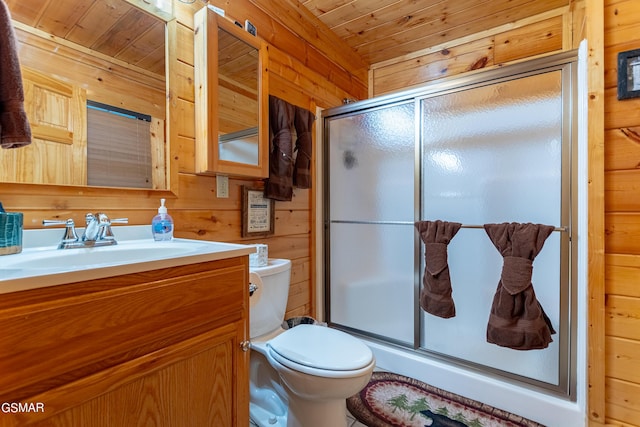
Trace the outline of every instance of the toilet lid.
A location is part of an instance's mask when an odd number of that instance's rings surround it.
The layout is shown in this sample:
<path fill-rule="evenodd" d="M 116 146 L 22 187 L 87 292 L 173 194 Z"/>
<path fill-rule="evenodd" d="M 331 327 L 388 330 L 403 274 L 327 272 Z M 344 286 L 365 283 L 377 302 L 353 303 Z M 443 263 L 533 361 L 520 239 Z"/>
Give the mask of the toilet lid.
<path fill-rule="evenodd" d="M 338 330 L 323 326 L 302 324 L 287 330 L 268 342 L 270 348 L 284 358 L 298 364 L 318 369 L 340 371 L 349 371 L 363 368 L 371 363 L 373 359 L 373 354 L 369 347 L 360 340 Z"/>

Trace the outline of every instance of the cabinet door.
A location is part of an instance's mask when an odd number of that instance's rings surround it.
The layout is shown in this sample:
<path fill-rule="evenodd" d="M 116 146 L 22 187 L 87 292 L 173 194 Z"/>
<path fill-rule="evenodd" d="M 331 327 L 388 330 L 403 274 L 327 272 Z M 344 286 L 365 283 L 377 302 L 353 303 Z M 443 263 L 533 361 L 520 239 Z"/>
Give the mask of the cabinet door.
<path fill-rule="evenodd" d="M 268 177 L 269 147 L 268 99 L 268 51 L 265 42 L 234 25 L 208 8 L 203 8 L 194 14 L 195 33 L 194 46 L 195 79 L 196 157 L 196 173 L 210 175 L 217 174 L 263 178 Z"/>
<path fill-rule="evenodd" d="M 243 396 L 247 394 L 246 375 L 236 375 L 236 369 L 244 372 L 246 353 L 241 350 L 240 342 L 243 336 L 243 322 L 237 322 L 154 353 L 142 357 L 69 385 L 70 388 L 77 387 L 87 388 L 108 386 L 108 392 L 33 425 L 69 427 L 83 426 L 91 427 L 136 426 L 249 426 L 248 404 Z"/>

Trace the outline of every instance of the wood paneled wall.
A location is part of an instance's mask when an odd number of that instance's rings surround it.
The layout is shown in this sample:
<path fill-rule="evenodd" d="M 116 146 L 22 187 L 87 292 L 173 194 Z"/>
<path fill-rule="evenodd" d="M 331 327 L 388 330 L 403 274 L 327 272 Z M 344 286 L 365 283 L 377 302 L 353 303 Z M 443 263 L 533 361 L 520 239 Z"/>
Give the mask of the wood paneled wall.
<path fill-rule="evenodd" d="M 105 56 L 91 55 L 78 46 L 16 22 L 16 35 L 21 65 L 51 76 L 55 79 L 78 85 L 87 91 L 87 99 L 106 104 L 124 108 L 164 120 L 166 111 L 164 107 L 165 75 L 156 75 Z"/>
<path fill-rule="evenodd" d="M 640 426 L 640 195 L 640 99 L 617 100 L 617 53 L 640 48 L 640 3 L 636 0 L 604 0 L 604 75 L 605 97 L 604 121 L 605 179 L 605 352 L 604 365 L 605 387 L 605 420 L 609 425 Z"/>
<path fill-rule="evenodd" d="M 576 0 L 571 6 L 386 62 L 372 65 L 367 77 L 367 68 L 325 29 L 303 25 L 306 15 L 293 0 L 274 1 L 264 0 L 211 0 L 212 4 L 226 9 L 228 15 L 240 21 L 249 18 L 258 27 L 258 34 L 270 44 L 270 93 L 311 110 L 339 105 L 343 98 L 361 99 L 410 87 L 437 79 L 572 48 L 584 37 L 602 37 L 597 25 L 602 16 L 602 3 L 598 0 Z M 640 3 L 636 0 L 604 0 L 605 161 L 606 265 L 605 285 L 606 298 L 591 297 L 589 340 L 590 368 L 589 416 L 591 424 L 640 426 L 640 289 L 640 200 L 637 193 L 640 186 L 640 100 L 617 101 L 616 96 L 617 52 L 640 48 Z M 231 179 L 229 199 L 217 199 L 215 178 L 194 175 L 193 14 L 203 3 L 186 4 L 176 1 L 178 57 L 172 63 L 172 100 L 177 117 L 172 117 L 172 135 L 179 166 L 177 196 L 168 200 L 168 207 L 176 222 L 176 235 L 180 237 L 251 243 L 255 240 L 240 238 L 240 190 L 242 185 L 261 186 L 261 181 Z M 25 212 L 25 227 L 39 229 L 42 219 L 74 217 L 79 223 L 87 211 L 102 210 L 114 216 L 128 216 L 131 224 L 148 224 L 159 203 L 157 193 L 125 190 L 105 190 L 93 188 L 0 184 L 0 199 L 8 210 Z M 314 190 L 295 189 L 293 202 L 276 202 L 275 236 L 258 241 L 269 244 L 270 256 L 292 258 L 294 267 L 287 317 L 314 313 L 314 271 L 318 266 L 314 251 Z M 602 285 L 600 268 L 590 267 L 590 286 L 595 289 Z M 606 311 L 606 335 L 601 346 L 599 317 L 593 314 Z M 600 347 L 604 348 L 605 367 L 598 366 Z M 593 92 L 589 100 L 597 104 L 598 92 Z M 600 66 L 597 55 L 592 55 L 594 68 Z M 591 45 L 598 49 L 599 41 L 590 39 Z M 598 209 L 597 200 L 589 205 Z M 598 218 L 598 211 L 589 216 Z"/>
<path fill-rule="evenodd" d="M 292 202 L 276 202 L 275 234 L 270 238 L 254 239 L 240 237 L 240 198 L 242 185 L 262 188 L 262 181 L 229 179 L 230 191 L 228 200 L 215 197 L 216 177 L 194 176 L 195 123 L 193 117 L 194 106 L 193 69 L 193 13 L 203 5 L 198 3 L 191 5 L 175 2 L 179 39 L 182 47 L 178 52 L 180 89 L 176 94 L 186 115 L 179 134 L 179 193 L 177 210 L 172 209 L 179 237 L 248 243 L 266 243 L 269 247 L 269 256 L 291 259 L 293 263 L 291 285 L 286 317 L 315 314 L 315 284 L 313 279 L 315 270 L 314 237 L 312 231 L 315 217 L 314 202 L 314 188 L 307 190 L 295 189 Z M 269 43 L 269 93 L 315 112 L 317 107 L 326 108 L 341 104 L 344 98 L 362 97 L 366 95 L 366 69 L 356 61 L 348 62 L 347 49 L 327 35 L 319 34 L 308 44 L 288 28 L 294 28 L 304 33 L 304 29 L 295 17 L 288 18 L 290 9 L 279 3 L 269 5 L 269 14 L 248 0 L 237 0 L 232 3 L 214 0 L 209 2 L 224 9 L 226 16 L 242 22 L 249 17 L 258 29 L 258 35 Z M 271 13 L 282 18 L 277 21 L 270 17 Z"/>
<path fill-rule="evenodd" d="M 420 85 L 447 77 L 495 67 L 509 63 L 576 48 L 580 42 L 579 31 L 583 21 L 584 5 L 580 0 L 569 7 L 564 7 L 524 19 L 477 34 L 449 42 L 387 61 L 371 65 L 369 90 L 371 97 Z"/>
<path fill-rule="evenodd" d="M 176 197 L 167 199 L 168 210 L 174 219 L 177 237 L 244 243 L 268 243 L 270 256 L 293 259 L 293 267 L 287 317 L 313 314 L 315 301 L 313 234 L 314 212 L 314 188 L 307 190 L 295 189 L 292 202 L 276 202 L 275 234 L 267 239 L 241 238 L 241 186 L 262 187 L 262 181 L 229 179 L 229 198 L 216 198 L 216 178 L 194 175 L 195 121 L 193 51 L 193 14 L 205 4 L 199 1 L 191 4 L 175 1 L 177 43 L 177 57 L 171 61 L 171 133 L 179 170 L 177 176 Z M 240 21 L 249 18 L 257 26 L 259 35 L 270 43 L 270 93 L 315 112 L 317 107 L 325 108 L 340 105 L 343 98 L 365 98 L 367 93 L 366 66 L 350 57 L 348 47 L 328 34 L 316 32 L 309 43 L 287 28 L 292 27 L 302 31 L 299 19 L 287 15 L 285 4 L 272 4 L 270 13 L 281 14 L 278 21 L 272 20 L 268 14 L 248 0 L 237 0 L 229 4 L 219 0 L 210 2 L 225 9 L 228 15 Z M 0 199 L 7 210 L 25 212 L 25 228 L 41 228 L 42 219 L 71 218 L 82 225 L 85 212 L 103 211 L 113 217 L 128 217 L 130 224 L 140 225 L 149 224 L 156 212 L 160 196 L 151 191 L 46 185 L 32 185 L 0 184 Z M 313 29 L 307 27 L 306 33 L 313 34 Z M 117 225 L 113 231 L 117 238 Z"/>

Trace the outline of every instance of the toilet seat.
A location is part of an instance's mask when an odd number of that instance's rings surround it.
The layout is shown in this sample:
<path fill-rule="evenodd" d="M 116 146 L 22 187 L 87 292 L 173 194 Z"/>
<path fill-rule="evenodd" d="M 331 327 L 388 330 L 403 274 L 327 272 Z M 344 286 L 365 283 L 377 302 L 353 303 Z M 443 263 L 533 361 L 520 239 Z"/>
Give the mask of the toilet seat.
<path fill-rule="evenodd" d="M 369 369 L 374 360 L 372 350 L 361 341 L 341 331 L 318 325 L 299 325 L 280 334 L 267 343 L 270 355 L 277 361 L 288 368 L 313 375 L 328 377 L 347 377 L 358 375 L 361 371 Z"/>

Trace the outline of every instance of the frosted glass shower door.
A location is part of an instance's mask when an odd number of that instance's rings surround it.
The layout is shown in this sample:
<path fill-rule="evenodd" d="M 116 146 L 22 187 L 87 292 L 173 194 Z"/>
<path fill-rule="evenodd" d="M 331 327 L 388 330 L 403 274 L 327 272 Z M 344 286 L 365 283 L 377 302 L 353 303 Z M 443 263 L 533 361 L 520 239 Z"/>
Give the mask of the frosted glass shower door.
<path fill-rule="evenodd" d="M 426 98 L 421 101 L 422 132 L 422 219 L 453 221 L 471 225 L 510 222 L 545 224 L 560 227 L 568 222 L 568 207 L 563 207 L 563 195 L 568 199 L 566 182 L 569 147 L 563 145 L 563 140 L 567 141 L 563 120 L 566 102 L 563 98 L 563 72 L 559 70 Z M 421 324 L 421 347 L 443 355 L 555 385 L 561 381 L 559 369 L 561 358 L 559 334 L 553 335 L 553 342 L 544 350 L 519 351 L 486 343 L 486 329 L 493 298 L 501 273 L 503 258 L 482 228 L 462 228 L 449 245 L 449 262 L 456 316 L 450 319 L 442 319 L 423 312 Z M 566 233 L 553 232 L 534 262 L 532 280 L 537 297 L 556 330 L 560 330 L 561 309 L 562 284 L 567 284 L 562 245 L 566 244 Z"/>
<path fill-rule="evenodd" d="M 414 262 L 415 245 L 414 222 L 416 207 L 414 200 L 415 162 L 415 106 L 411 102 L 328 119 L 328 124 L 329 200 L 328 224 L 329 252 L 329 322 L 404 343 L 413 343 L 415 311 Z"/>

